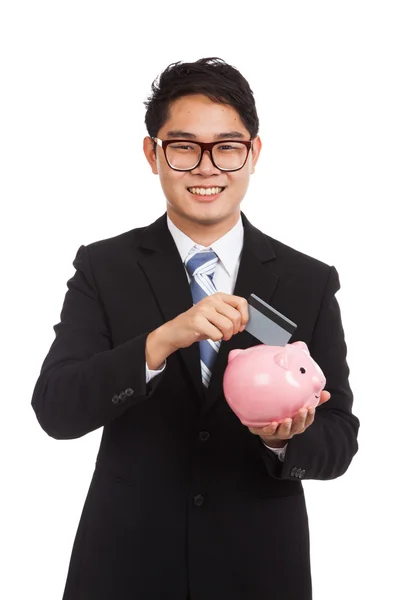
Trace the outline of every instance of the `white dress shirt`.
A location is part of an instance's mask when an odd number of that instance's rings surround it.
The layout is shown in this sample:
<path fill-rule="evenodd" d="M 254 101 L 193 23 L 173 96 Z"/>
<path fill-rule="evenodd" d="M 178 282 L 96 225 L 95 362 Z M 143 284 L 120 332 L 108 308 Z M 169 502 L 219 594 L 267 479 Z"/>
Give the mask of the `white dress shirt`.
<path fill-rule="evenodd" d="M 219 260 L 216 265 L 213 281 L 217 290 L 228 294 L 232 294 L 234 289 L 240 262 L 240 258 L 243 246 L 243 239 L 244 233 L 242 219 L 240 218 L 234 227 L 228 232 L 208 247 L 197 244 L 176 226 L 167 215 L 167 224 L 179 252 L 183 265 L 188 256 L 200 250 L 208 249 L 214 251 L 217 255 Z M 157 370 L 150 370 L 146 364 L 146 383 L 165 369 L 166 365 L 166 360 L 163 365 Z M 278 456 L 281 461 L 284 460 L 287 444 L 282 448 L 272 448 L 263 442 L 267 447 Z M 188 279 L 190 284 L 190 278 L 184 266 Z"/>

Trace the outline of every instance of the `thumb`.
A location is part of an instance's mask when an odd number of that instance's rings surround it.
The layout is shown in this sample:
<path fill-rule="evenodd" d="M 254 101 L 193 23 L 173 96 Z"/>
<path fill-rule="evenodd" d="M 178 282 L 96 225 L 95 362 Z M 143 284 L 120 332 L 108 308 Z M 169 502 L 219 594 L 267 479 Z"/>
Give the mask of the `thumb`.
<path fill-rule="evenodd" d="M 323 390 L 321 393 L 319 403 L 318 401 L 318 406 L 326 402 L 331 398 L 331 394 L 326 390 Z"/>

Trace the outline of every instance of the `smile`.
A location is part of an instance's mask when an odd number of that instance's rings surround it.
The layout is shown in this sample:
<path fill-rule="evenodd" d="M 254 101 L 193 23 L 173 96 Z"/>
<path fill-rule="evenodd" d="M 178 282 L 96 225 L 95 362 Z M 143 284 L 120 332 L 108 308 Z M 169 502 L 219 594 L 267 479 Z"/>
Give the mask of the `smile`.
<path fill-rule="evenodd" d="M 211 187 L 207 188 L 201 187 L 192 187 L 188 188 L 188 190 L 191 194 L 198 195 L 213 195 L 221 193 L 225 188 L 226 187 Z"/>

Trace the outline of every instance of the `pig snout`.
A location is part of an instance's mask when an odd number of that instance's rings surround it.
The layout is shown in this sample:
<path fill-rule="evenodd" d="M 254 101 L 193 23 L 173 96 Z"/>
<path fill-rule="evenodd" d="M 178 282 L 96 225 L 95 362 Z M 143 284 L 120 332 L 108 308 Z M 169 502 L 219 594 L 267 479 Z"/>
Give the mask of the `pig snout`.
<path fill-rule="evenodd" d="M 320 377 L 318 375 L 314 375 L 312 378 L 312 385 L 314 392 L 320 392 L 323 388 L 325 384 L 324 380 Z"/>

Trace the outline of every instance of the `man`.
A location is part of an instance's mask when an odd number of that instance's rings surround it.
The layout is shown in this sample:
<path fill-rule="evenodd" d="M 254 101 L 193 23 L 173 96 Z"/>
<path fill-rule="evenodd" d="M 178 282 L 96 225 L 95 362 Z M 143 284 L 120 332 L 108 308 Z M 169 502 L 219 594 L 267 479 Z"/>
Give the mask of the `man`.
<path fill-rule="evenodd" d="M 196 62 L 171 64 L 153 85 L 145 116 L 149 136 L 144 139 L 144 152 L 154 174 L 158 174 L 167 202 L 167 212 L 152 224 L 79 248 L 54 341 L 45 360 L 33 394 L 32 405 L 45 432 L 58 439 L 76 438 L 104 426 L 97 462 L 74 543 L 63 600 L 239 600 L 307 600 L 311 598 L 308 521 L 301 479 L 331 479 L 344 474 L 357 450 L 358 419 L 352 414 L 352 393 L 349 386 L 345 344 L 339 306 L 334 296 L 340 285 L 336 269 L 274 240 L 251 225 L 240 208 L 261 150 L 255 101 L 247 82 L 238 71 L 220 59 L 202 59 Z M 247 297 L 253 292 L 299 325 L 291 341 L 303 340 L 328 381 L 316 411 L 305 407 L 293 418 L 258 429 L 245 428 L 229 407 L 223 395 L 222 379 L 229 351 L 259 344 L 244 328 L 248 319 Z"/>

